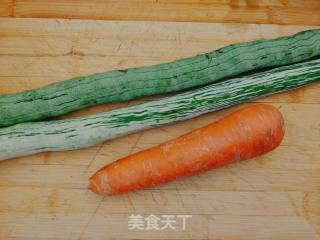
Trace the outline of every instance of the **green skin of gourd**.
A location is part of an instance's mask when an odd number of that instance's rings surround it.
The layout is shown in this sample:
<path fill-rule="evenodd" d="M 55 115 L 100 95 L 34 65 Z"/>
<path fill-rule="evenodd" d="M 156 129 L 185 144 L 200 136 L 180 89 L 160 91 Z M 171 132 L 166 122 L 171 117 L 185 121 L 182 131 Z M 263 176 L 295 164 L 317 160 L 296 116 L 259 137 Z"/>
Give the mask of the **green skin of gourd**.
<path fill-rule="evenodd" d="M 288 37 L 284 37 L 272 40 L 262 40 L 239 44 L 234 44 L 212 52 L 172 62 L 152 66 L 113 71 L 75 78 L 62 82 L 52 84 L 42 88 L 18 93 L 0 96 L 0 127 L 8 126 L 23 122 L 35 121 L 63 114 L 97 104 L 124 101 L 140 97 L 183 90 L 207 84 L 228 77 L 253 70 L 290 64 L 302 61 L 320 55 L 320 29 L 301 32 Z"/>
<path fill-rule="evenodd" d="M 255 98 L 289 90 L 320 81 L 320 59 L 310 61 L 282 67 L 244 77 L 231 79 L 223 82 L 217 83 L 195 90 L 142 104 L 78 118 L 63 120 L 32 123 L 23 123 L 0 129 L 0 160 L 46 151 L 61 151 L 81 148 L 91 146 L 101 142 L 134 132 L 165 124 L 192 118 L 203 114 L 232 106 Z"/>

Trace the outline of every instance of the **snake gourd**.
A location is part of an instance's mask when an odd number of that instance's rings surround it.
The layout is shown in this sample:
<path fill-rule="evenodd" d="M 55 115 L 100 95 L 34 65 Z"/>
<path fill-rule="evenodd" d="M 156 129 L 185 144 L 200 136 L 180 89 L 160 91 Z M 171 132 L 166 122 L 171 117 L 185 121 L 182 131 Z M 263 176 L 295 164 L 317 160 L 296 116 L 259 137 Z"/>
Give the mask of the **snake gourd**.
<path fill-rule="evenodd" d="M 295 63 L 320 55 L 320 28 L 299 33 L 294 35 L 270 40 L 261 40 L 231 45 L 208 53 L 171 62 L 147 67 L 133 68 L 125 70 L 118 70 L 75 78 L 46 86 L 42 88 L 0 96 L 0 127 L 8 126 L 23 122 L 45 119 L 49 117 L 56 116 L 97 104 L 124 101 L 139 97 L 178 91 L 208 84 L 227 77 L 253 70 Z"/>
<path fill-rule="evenodd" d="M 244 77 L 232 79 L 173 96 L 129 107 L 121 108 L 106 112 L 72 119 L 31 123 L 23 123 L 0 129 L 0 160 L 46 151 L 62 151 L 82 148 L 94 145 L 103 141 L 111 139 L 134 132 L 165 124 L 188 119 L 210 112 L 225 108 L 234 105 L 256 98 L 300 87 L 320 80 L 320 59 L 310 61 L 281 67 Z"/>

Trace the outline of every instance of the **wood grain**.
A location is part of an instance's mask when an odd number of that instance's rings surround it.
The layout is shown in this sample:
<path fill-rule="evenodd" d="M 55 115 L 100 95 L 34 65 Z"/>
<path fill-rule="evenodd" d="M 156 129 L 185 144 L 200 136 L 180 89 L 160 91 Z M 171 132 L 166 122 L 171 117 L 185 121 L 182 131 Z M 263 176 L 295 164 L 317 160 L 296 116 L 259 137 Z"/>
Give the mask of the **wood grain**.
<path fill-rule="evenodd" d="M 126 0 L 122 1 L 106 0 L 93 0 L 95 1 L 75 0 L 70 1 L 64 0 L 58 0 L 54 1 L 46 0 L 2 0 L 0 4 L 0 16 L 20 17 L 63 18 L 118 20 L 161 21 L 188 22 L 227 22 L 273 24 L 287 24 L 306 25 L 304 24 L 316 25 L 320 25 L 320 3 L 316 0 L 276 0 L 268 1 L 264 0 L 260 1 L 254 0 L 225 0 L 221 1 L 215 0 L 173 0 Z"/>
<path fill-rule="evenodd" d="M 320 127 L 319 123 L 320 109 L 319 83 L 296 90 L 262 99 L 258 102 L 267 102 L 279 108 L 285 117 L 286 133 L 283 143 L 275 151 L 252 160 L 228 166 L 196 176 L 138 192 L 114 197 L 103 198 L 92 193 L 87 189 L 89 176 L 102 166 L 128 154 L 163 142 L 219 119 L 244 105 L 235 107 L 186 121 L 130 135 L 101 144 L 91 148 L 60 153 L 45 153 L 2 162 L 0 166 L 0 239 L 209 239 L 319 239 L 320 233 L 320 171 L 319 152 Z M 251 24 L 183 23 L 114 21 L 0 18 L 0 94 L 16 92 L 41 86 L 75 76 L 113 69 L 154 64 L 192 55 L 221 47 L 227 44 L 261 38 L 271 38 L 313 28 L 312 26 L 284 26 Z M 128 231 L 128 216 L 133 213 L 146 215 L 155 214 L 193 214 L 193 221 L 185 231 Z M 147 101 L 154 98 L 144 98 L 127 103 L 98 106 L 70 114 L 66 117 L 83 115 Z"/>

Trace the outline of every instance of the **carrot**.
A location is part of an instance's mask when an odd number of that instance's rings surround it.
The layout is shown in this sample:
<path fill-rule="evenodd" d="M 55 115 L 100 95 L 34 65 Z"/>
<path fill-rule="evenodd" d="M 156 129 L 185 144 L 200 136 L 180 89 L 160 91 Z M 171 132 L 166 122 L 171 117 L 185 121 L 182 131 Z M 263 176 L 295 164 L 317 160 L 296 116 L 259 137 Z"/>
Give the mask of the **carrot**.
<path fill-rule="evenodd" d="M 284 121 L 280 112 L 273 106 L 262 104 L 255 104 L 235 112 L 225 118 L 184 135 L 178 138 L 128 156 L 118 160 L 104 167 L 95 173 L 90 179 L 90 187 L 92 191 L 102 195 L 111 195 L 123 193 L 140 189 L 167 182 L 181 177 L 193 175 L 210 169 L 215 168 L 231 163 L 255 157 L 270 151 L 279 145 L 283 138 L 284 134 Z"/>

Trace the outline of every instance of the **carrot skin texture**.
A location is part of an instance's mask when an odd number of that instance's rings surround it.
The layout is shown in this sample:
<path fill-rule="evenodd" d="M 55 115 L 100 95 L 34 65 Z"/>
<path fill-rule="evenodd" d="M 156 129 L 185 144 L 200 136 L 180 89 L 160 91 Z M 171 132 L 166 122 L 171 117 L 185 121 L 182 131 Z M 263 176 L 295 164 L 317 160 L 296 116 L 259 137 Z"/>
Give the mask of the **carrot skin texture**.
<path fill-rule="evenodd" d="M 90 179 L 90 186 L 91 190 L 101 195 L 113 195 L 132 191 L 167 182 L 181 177 L 194 175 L 201 172 L 235 162 L 255 157 L 270 151 L 277 147 L 282 141 L 284 134 L 284 120 L 281 113 L 274 107 L 270 105 L 260 104 L 255 104 L 239 110 L 216 122 L 193 131 L 178 138 L 128 156 L 107 165 L 95 173 Z"/>

